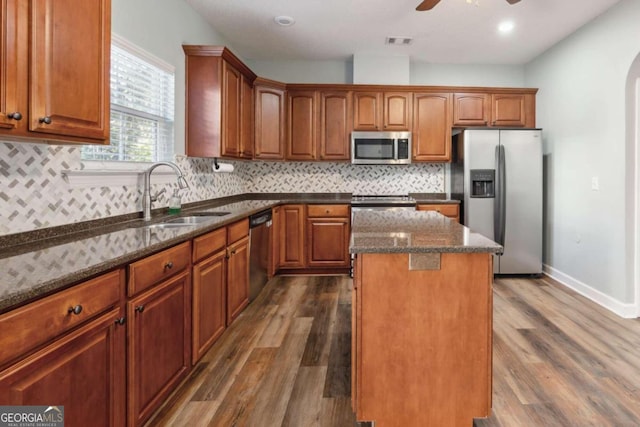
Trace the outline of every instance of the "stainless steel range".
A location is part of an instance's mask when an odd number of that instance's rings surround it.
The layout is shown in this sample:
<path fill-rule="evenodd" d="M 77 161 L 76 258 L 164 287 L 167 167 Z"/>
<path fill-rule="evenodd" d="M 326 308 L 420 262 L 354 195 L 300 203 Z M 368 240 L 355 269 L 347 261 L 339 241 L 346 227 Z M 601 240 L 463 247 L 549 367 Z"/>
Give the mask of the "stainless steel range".
<path fill-rule="evenodd" d="M 353 195 L 351 203 L 352 210 L 380 210 L 382 209 L 386 210 L 403 209 L 416 209 L 416 201 L 413 197 L 406 195 Z"/>

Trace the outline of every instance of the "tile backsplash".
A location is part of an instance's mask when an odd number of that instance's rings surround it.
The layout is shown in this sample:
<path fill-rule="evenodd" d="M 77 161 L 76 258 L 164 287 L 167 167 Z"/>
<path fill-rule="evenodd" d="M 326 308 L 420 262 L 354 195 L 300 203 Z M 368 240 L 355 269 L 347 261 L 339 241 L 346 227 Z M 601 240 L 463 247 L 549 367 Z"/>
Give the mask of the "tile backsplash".
<path fill-rule="evenodd" d="M 80 158 L 80 148 L 76 146 L 0 142 L 0 235 L 15 233 L 142 211 L 141 198 L 142 190 L 140 185 L 78 187 L 70 185 L 62 171 L 86 168 Z M 212 173 L 213 159 L 176 157 L 176 162 L 184 173 L 191 188 L 181 191 L 183 203 L 187 203 L 249 192 L 350 192 L 356 194 L 402 194 L 410 192 L 444 192 L 444 164 L 416 164 L 405 166 L 368 166 L 329 162 L 266 162 L 262 161 L 242 162 L 222 161 L 235 165 L 234 173 Z M 166 184 L 168 190 L 153 207 L 166 206 L 174 184 Z M 160 184 L 154 186 L 154 192 L 161 188 Z"/>

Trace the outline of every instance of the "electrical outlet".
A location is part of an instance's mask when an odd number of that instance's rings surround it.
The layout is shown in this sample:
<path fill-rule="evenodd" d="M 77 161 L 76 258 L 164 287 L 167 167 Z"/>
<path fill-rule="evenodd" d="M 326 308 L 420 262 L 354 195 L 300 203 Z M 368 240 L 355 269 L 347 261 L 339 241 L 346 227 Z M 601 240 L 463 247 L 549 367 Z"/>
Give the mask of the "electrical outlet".
<path fill-rule="evenodd" d="M 597 176 L 593 176 L 591 182 L 591 187 L 592 191 L 599 191 L 599 177 Z"/>

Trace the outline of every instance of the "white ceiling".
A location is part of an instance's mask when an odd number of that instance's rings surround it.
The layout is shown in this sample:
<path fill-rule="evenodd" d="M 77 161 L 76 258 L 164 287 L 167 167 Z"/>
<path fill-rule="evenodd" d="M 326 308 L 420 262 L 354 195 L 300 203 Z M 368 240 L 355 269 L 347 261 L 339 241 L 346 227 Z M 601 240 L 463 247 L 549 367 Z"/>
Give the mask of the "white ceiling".
<path fill-rule="evenodd" d="M 236 53 L 247 59 L 262 60 L 294 59 L 317 60 L 346 60 L 356 53 L 380 55 L 408 55 L 412 61 L 455 64 L 524 64 L 612 6 L 620 0 L 524 0 L 512 6 L 504 0 L 477 0 L 479 5 L 469 4 L 464 0 L 443 0 L 431 11 L 419 12 L 414 9 L 422 0 L 184 0 L 205 17 L 217 31 L 231 43 Z M 415 39 L 410 46 L 385 46 L 386 36 L 409 36 Z M 506 19 L 514 21 L 515 28 L 509 36 L 498 34 L 497 25 Z M 274 16 L 287 15 L 297 20 L 293 26 L 281 27 L 274 23 Z"/>

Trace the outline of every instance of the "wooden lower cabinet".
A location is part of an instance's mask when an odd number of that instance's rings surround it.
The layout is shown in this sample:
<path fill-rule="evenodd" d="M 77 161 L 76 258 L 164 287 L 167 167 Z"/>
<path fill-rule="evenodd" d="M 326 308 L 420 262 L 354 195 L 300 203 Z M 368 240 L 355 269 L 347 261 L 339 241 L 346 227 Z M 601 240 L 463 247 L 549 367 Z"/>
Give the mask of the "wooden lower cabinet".
<path fill-rule="evenodd" d="M 193 297 L 192 314 L 193 320 L 192 341 L 192 361 L 194 365 L 218 338 L 222 335 L 226 328 L 226 291 L 227 275 L 226 250 L 221 250 L 193 267 Z"/>
<path fill-rule="evenodd" d="M 305 255 L 305 205 L 300 204 L 298 205 L 285 205 L 281 207 L 280 214 L 279 235 L 280 233 L 280 260 L 279 264 L 281 268 L 304 268 L 306 264 Z"/>
<path fill-rule="evenodd" d="M 422 211 L 434 211 L 440 213 L 445 216 L 457 222 L 460 222 L 459 204 L 455 203 L 443 203 L 441 204 L 418 204 L 417 210 Z"/>
<path fill-rule="evenodd" d="M 307 267 L 349 267 L 349 217 L 345 218 L 307 218 Z"/>
<path fill-rule="evenodd" d="M 387 427 L 414 426 L 472 426 L 474 418 L 487 417 L 491 412 L 492 384 L 492 253 L 480 253 L 410 254 L 414 256 L 438 256 L 440 263 L 439 269 L 409 269 L 410 258 L 408 253 L 382 254 L 358 253 L 355 262 L 352 325 L 352 404 L 358 421 L 373 421 L 378 425 Z"/>
<path fill-rule="evenodd" d="M 227 325 L 231 324 L 245 308 L 249 302 L 249 237 L 247 236 L 236 242 L 230 245 L 227 249 Z"/>
<path fill-rule="evenodd" d="M 188 269 L 162 282 L 127 302 L 128 334 L 128 391 L 129 395 L 128 426 L 140 426 L 146 421 L 187 374 L 191 365 L 191 271 Z"/>
<path fill-rule="evenodd" d="M 115 322 L 122 316 L 121 308 L 116 308 L 102 315 L 71 333 L 57 340 L 0 373 L 0 402 L 4 405 L 55 405 L 64 406 L 64 416 L 65 426 L 72 427 L 96 426 L 117 427 L 125 425 L 125 327 Z"/>

